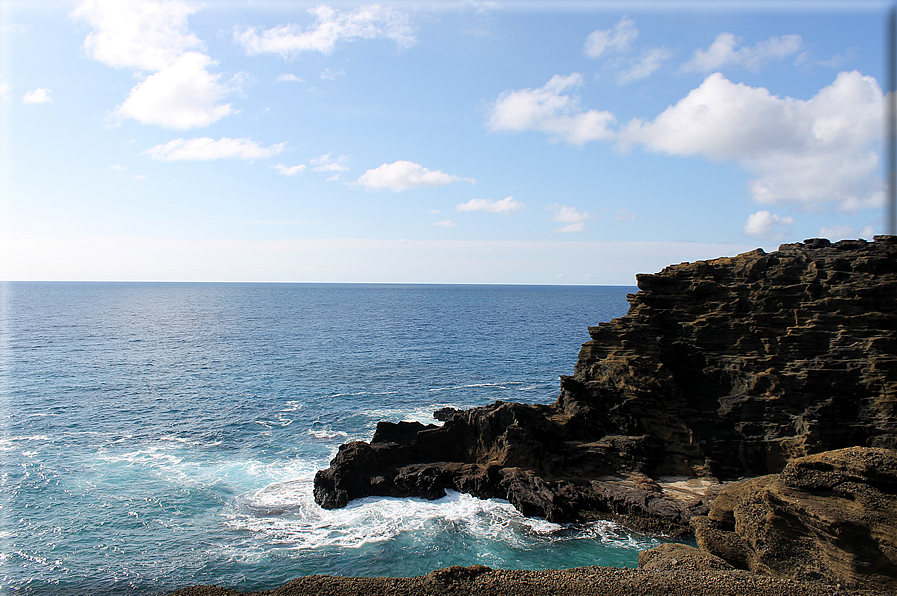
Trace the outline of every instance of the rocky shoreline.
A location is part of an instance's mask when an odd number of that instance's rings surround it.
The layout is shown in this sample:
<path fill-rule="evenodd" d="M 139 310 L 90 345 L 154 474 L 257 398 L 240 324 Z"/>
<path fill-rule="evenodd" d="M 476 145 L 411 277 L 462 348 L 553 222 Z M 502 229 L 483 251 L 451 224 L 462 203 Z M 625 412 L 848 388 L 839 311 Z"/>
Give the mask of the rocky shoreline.
<path fill-rule="evenodd" d="M 561 394 L 551 406 L 500 402 L 464 411 L 445 408 L 434 415 L 443 425 L 380 422 L 371 441 L 343 444 L 329 467 L 316 474 L 314 496 L 322 508 L 339 508 L 356 498 L 375 496 L 440 498 L 448 488 L 483 498 L 505 498 L 524 514 L 564 523 L 614 518 L 630 528 L 674 535 L 695 534 L 699 549 L 671 543 L 640 554 L 639 570 L 592 567 L 559 571 L 498 571 L 480 567 L 439 570 L 419 578 L 362 578 L 304 577 L 264 594 L 770 594 L 882 594 L 897 591 L 897 236 L 876 236 L 873 242 L 813 240 L 783 246 L 771 254 L 759 249 L 733 257 L 671 266 L 654 275 L 637 275 L 639 293 L 629 295 L 630 309 L 626 316 L 589 328 L 591 340 L 582 346 L 573 376 L 561 377 Z M 223 588 L 199 586 L 175 592 L 180 596 L 239 594 Z"/>
<path fill-rule="evenodd" d="M 313 576 L 299 578 L 275 589 L 255 592 L 241 592 L 217 586 L 194 586 L 174 592 L 170 596 L 458 596 L 644 596 L 648 595 L 691 596 L 892 596 L 893 591 L 843 589 L 835 585 L 774 578 L 740 570 L 708 569 L 690 563 L 688 559 L 674 559 L 677 565 L 647 569 L 592 567 L 552 571 L 516 571 L 493 570 L 482 567 L 455 567 L 434 571 L 424 576 L 409 578 L 372 578 Z"/>
<path fill-rule="evenodd" d="M 670 266 L 657 274 L 636 276 L 640 292 L 629 295 L 630 309 L 625 316 L 589 329 L 592 340 L 583 345 L 573 375 L 561 377 L 561 394 L 551 406 L 500 402 L 464 411 L 445 409 L 435 414 L 443 425 L 380 422 L 371 441 L 344 444 L 328 468 L 317 473 L 314 492 L 316 501 L 325 508 L 343 507 L 352 499 L 368 496 L 440 498 L 448 488 L 483 498 L 505 498 L 526 516 L 540 516 L 554 522 L 585 522 L 597 519 L 618 519 L 635 528 L 673 534 L 690 533 L 690 518 L 708 513 L 710 503 L 726 481 L 780 472 L 788 461 L 804 455 L 853 446 L 897 448 L 897 237 L 877 235 L 874 242 L 810 240 L 767 253 L 759 249 L 733 257 Z M 699 490 L 675 490 L 692 482 Z"/>

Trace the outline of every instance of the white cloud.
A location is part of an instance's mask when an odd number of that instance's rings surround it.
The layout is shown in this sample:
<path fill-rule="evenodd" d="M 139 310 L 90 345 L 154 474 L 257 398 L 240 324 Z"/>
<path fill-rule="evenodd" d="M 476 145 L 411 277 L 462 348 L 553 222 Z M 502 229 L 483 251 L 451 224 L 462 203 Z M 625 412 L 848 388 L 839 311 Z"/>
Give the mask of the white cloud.
<path fill-rule="evenodd" d="M 845 239 L 852 239 L 861 238 L 871 240 L 874 235 L 874 229 L 871 225 L 864 226 L 862 230 L 858 232 L 852 227 L 848 225 L 835 225 L 837 226 L 825 227 L 820 227 L 819 236 L 823 238 L 827 238 L 833 241 Z"/>
<path fill-rule="evenodd" d="M 566 223 L 578 223 L 586 221 L 592 218 L 593 216 L 586 212 L 579 212 L 576 208 L 557 204 L 553 204 L 546 207 L 554 210 L 555 213 L 551 221 Z"/>
<path fill-rule="evenodd" d="M 745 47 L 736 50 L 735 47 L 739 40 L 731 33 L 726 32 L 719 34 L 709 48 L 705 50 L 701 49 L 695 50 L 691 59 L 680 67 L 684 71 L 711 72 L 729 64 L 741 66 L 753 72 L 757 72 L 763 65 L 772 60 L 781 60 L 788 56 L 799 52 L 803 46 L 801 35 L 785 35 L 781 37 L 771 37 L 767 40 L 759 42 L 751 48 Z"/>
<path fill-rule="evenodd" d="M 333 80 L 341 76 L 345 75 L 345 70 L 341 69 L 335 71 L 330 69 L 329 67 L 325 67 L 325 70 L 321 73 L 320 78 L 323 80 Z"/>
<path fill-rule="evenodd" d="M 636 63 L 632 65 L 629 69 L 620 73 L 618 77 L 618 82 L 625 83 L 646 78 L 662 66 L 662 64 L 672 56 L 673 52 L 663 47 L 657 47 L 645 51 Z"/>
<path fill-rule="evenodd" d="M 302 164 L 291 166 L 286 166 L 282 164 L 277 164 L 274 166 L 280 174 L 287 176 L 292 176 L 298 174 L 302 172 L 306 169 L 306 165 Z"/>
<path fill-rule="evenodd" d="M 219 159 L 232 159 L 253 160 L 272 156 L 286 150 L 286 142 L 264 147 L 247 138 L 238 138 L 234 139 L 225 137 L 218 140 L 206 137 L 185 140 L 181 138 L 176 139 L 164 144 L 155 146 L 142 153 L 148 154 L 152 159 L 168 161 L 182 160 L 197 161 L 203 161 Z"/>
<path fill-rule="evenodd" d="M 514 199 L 513 196 L 509 196 L 502 200 L 484 199 L 472 199 L 464 203 L 457 205 L 456 209 L 460 211 L 483 211 L 495 213 L 509 213 L 515 211 L 524 207 L 524 204 Z"/>
<path fill-rule="evenodd" d="M 581 222 L 579 223 L 569 224 L 565 226 L 559 227 L 551 231 L 558 233 L 582 233 L 586 231 L 585 224 Z"/>
<path fill-rule="evenodd" d="M 444 186 L 457 181 L 468 181 L 475 184 L 474 179 L 464 178 L 447 174 L 438 170 L 430 170 L 416 163 L 405 160 L 401 160 L 388 164 L 384 164 L 376 168 L 368 170 L 358 179 L 358 183 L 368 188 L 389 188 L 396 192 L 412 188 Z"/>
<path fill-rule="evenodd" d="M 782 239 L 790 230 L 794 220 L 790 217 L 783 217 L 773 214 L 766 210 L 761 210 L 749 216 L 743 228 L 744 233 L 748 235 L 761 237 L 773 240 Z"/>
<path fill-rule="evenodd" d="M 188 30 L 187 18 L 196 10 L 187 3 L 175 0 L 83 0 L 71 15 L 77 19 L 87 21 L 94 30 L 86 36 L 83 47 L 90 57 L 109 66 L 156 72 L 173 65 L 185 52 L 202 48 L 202 42 Z"/>
<path fill-rule="evenodd" d="M 767 89 L 732 83 L 719 73 L 708 76 L 701 85 L 649 123 L 634 119 L 618 136 L 622 149 L 639 142 L 649 150 L 674 155 L 702 155 L 712 161 L 735 161 L 757 177 L 749 184 L 749 191 L 758 202 L 766 204 L 793 203 L 809 206 L 821 203 L 839 203 L 843 208 L 871 206 L 880 202 L 880 184 L 877 174 L 883 103 L 882 93 L 875 79 L 855 72 L 841 72 L 832 85 L 825 87 L 808 101 L 771 95 Z"/>
<path fill-rule="evenodd" d="M 22 102 L 28 104 L 46 103 L 52 101 L 50 97 L 50 89 L 44 88 L 39 88 L 25 93 L 22 99 Z"/>
<path fill-rule="evenodd" d="M 0 100 L 9 100 L 10 98 L 11 85 L 4 83 L 0 83 Z"/>
<path fill-rule="evenodd" d="M 205 68 L 216 63 L 207 56 L 196 52 L 188 52 L 171 66 L 152 75 L 132 89 L 125 101 L 116 111 L 118 118 L 132 118 L 144 124 L 154 124 L 181 130 L 189 128 L 206 126 L 233 112 L 231 105 L 217 103 L 233 89 L 219 82 L 220 75 L 209 73 Z"/>
<path fill-rule="evenodd" d="M 562 233 L 581 233 L 586 231 L 585 222 L 594 217 L 592 214 L 585 212 L 579 212 L 576 208 L 558 204 L 552 204 L 545 207 L 554 211 L 552 221 L 568 224 L 552 231 Z"/>
<path fill-rule="evenodd" d="M 613 28 L 605 30 L 597 30 L 592 32 L 589 36 L 585 44 L 584 49 L 585 54 L 591 58 L 596 58 L 602 55 L 606 50 L 616 50 L 623 51 L 627 50 L 632 42 L 638 37 L 639 33 L 633 20 L 628 17 L 623 17 Z"/>
<path fill-rule="evenodd" d="M 313 170 L 320 172 L 339 172 L 348 171 L 349 167 L 345 163 L 349 160 L 349 155 L 341 155 L 334 160 L 332 160 L 329 153 L 310 160 L 310 163 L 314 166 Z"/>
<path fill-rule="evenodd" d="M 615 221 L 631 221 L 636 219 L 636 215 L 632 213 L 625 209 L 621 209 L 616 211 L 615 216 Z"/>
<path fill-rule="evenodd" d="M 454 227 L 457 225 L 450 220 L 443 220 L 438 222 L 433 223 L 434 226 L 447 228 Z"/>
<path fill-rule="evenodd" d="M 582 84 L 582 75 L 577 72 L 567 76 L 555 75 L 541 88 L 503 92 L 492 106 L 487 123 L 489 130 L 493 132 L 500 131 L 518 132 L 532 130 L 544 132 L 573 144 L 583 144 L 590 141 L 612 139 L 615 133 L 607 128 L 615 119 L 610 112 L 593 110 L 583 111 L 577 99 L 560 93 L 568 89 Z"/>
<path fill-rule="evenodd" d="M 204 48 L 202 42 L 188 30 L 187 20 L 196 8 L 178 0 L 83 0 L 71 15 L 77 19 L 87 21 L 94 30 L 85 37 L 84 48 L 89 56 L 109 66 L 155 72 L 133 88 L 115 113 L 119 119 L 132 118 L 144 124 L 155 124 L 170 128 L 181 129 L 206 126 L 233 112 L 231 105 L 219 103 L 224 96 L 238 89 L 239 77 L 232 79 L 230 86 L 219 82 L 221 75 L 209 73 L 208 68 L 218 63 L 199 51 Z"/>
<path fill-rule="evenodd" d="M 289 73 L 279 74 L 274 83 L 289 82 L 303 82 L 303 80 L 295 75 Z"/>
<path fill-rule="evenodd" d="M 415 40 L 407 14 L 397 10 L 376 5 L 363 6 L 350 12 L 344 12 L 321 5 L 307 11 L 316 17 L 315 24 L 303 31 L 299 25 L 290 24 L 282 25 L 258 33 L 256 28 L 249 28 L 242 31 L 234 30 L 234 37 L 243 47 L 246 54 L 278 53 L 285 59 L 294 58 L 303 52 L 314 51 L 327 54 L 334 50 L 338 42 L 345 40 L 384 38 L 393 40 L 399 47 L 406 48 L 414 44 Z"/>

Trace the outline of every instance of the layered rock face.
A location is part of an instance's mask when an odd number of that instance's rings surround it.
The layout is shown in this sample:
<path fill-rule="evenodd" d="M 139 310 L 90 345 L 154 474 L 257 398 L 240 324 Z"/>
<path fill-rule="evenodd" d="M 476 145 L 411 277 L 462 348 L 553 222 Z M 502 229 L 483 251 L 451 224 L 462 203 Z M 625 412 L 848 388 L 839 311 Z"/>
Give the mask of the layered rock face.
<path fill-rule="evenodd" d="M 691 519 L 700 550 L 726 561 L 734 567 L 784 578 L 839 583 L 848 588 L 897 589 L 897 450 L 854 447 L 803 457 L 790 462 L 781 474 L 769 475 L 729 485 L 716 499 L 708 516 Z"/>
<path fill-rule="evenodd" d="M 670 531 L 687 529 L 689 519 L 707 512 L 721 480 L 779 472 L 795 457 L 854 445 L 897 449 L 897 237 L 877 236 L 874 242 L 813 240 L 785 245 L 772 254 L 757 250 L 734 257 L 671 266 L 657 274 L 636 276 L 640 292 L 631 296 L 628 315 L 589 329 L 592 340 L 583 345 L 573 376 L 561 377 L 561 395 L 552 405 L 494 404 L 465 411 L 447 410 L 436 413 L 443 426 L 380 422 L 372 441 L 344 444 L 330 466 L 315 477 L 315 500 L 326 508 L 343 507 L 349 500 L 370 495 L 440 497 L 448 487 L 477 496 L 508 498 L 523 514 L 543 516 L 552 521 L 579 521 L 621 515 L 637 526 Z"/>
<path fill-rule="evenodd" d="M 610 432 L 628 435 L 646 435 L 659 440 L 662 452 L 650 467 L 654 474 L 694 474 L 730 478 L 779 472 L 789 459 L 816 452 L 856 445 L 897 448 L 897 237 L 876 237 L 876 242 L 811 240 L 801 244 L 786 244 L 770 255 L 758 250 L 737 256 L 668 267 L 658 274 L 637 276 L 640 293 L 630 297 L 631 308 L 626 316 L 589 329 L 592 340 L 583 346 L 573 377 L 563 379 L 560 401 L 566 411 L 575 412 L 584 404 L 599 411 L 612 422 Z"/>

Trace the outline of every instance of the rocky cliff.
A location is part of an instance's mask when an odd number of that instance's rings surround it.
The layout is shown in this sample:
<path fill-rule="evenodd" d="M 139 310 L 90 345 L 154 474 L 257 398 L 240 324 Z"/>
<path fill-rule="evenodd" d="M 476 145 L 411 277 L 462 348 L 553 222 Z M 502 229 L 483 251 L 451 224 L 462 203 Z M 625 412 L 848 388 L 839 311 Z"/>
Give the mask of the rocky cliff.
<path fill-rule="evenodd" d="M 873 242 L 810 240 L 767 253 L 759 249 L 733 257 L 671 266 L 654 275 L 637 275 L 639 293 L 631 295 L 628 315 L 588 329 L 592 339 L 583 346 L 573 375 L 561 377 L 561 396 L 552 405 L 494 404 L 465 411 L 447 410 L 436 413 L 443 426 L 380 422 L 372 441 L 344 444 L 328 468 L 315 475 L 315 500 L 325 508 L 343 507 L 350 499 L 371 495 L 441 497 L 447 487 L 482 497 L 505 497 L 526 515 L 539 515 L 554 521 L 577 521 L 619 515 L 638 525 L 670 531 L 687 529 L 690 518 L 705 513 L 722 480 L 780 472 L 795 457 L 854 445 L 897 449 L 897 237 L 877 236 Z"/>

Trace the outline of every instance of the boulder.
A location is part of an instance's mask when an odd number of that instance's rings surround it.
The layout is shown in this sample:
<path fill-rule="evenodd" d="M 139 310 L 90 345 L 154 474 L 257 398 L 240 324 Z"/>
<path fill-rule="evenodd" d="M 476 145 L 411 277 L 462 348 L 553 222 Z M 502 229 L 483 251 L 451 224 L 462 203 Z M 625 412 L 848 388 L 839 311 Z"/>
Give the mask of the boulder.
<path fill-rule="evenodd" d="M 847 588 L 897 590 L 897 450 L 854 447 L 799 458 L 789 463 L 782 473 L 736 483 L 725 488 L 714 502 L 708 516 L 691 519 L 699 548 L 708 554 L 726 561 L 734 567 L 783 578 L 838 583 Z"/>

